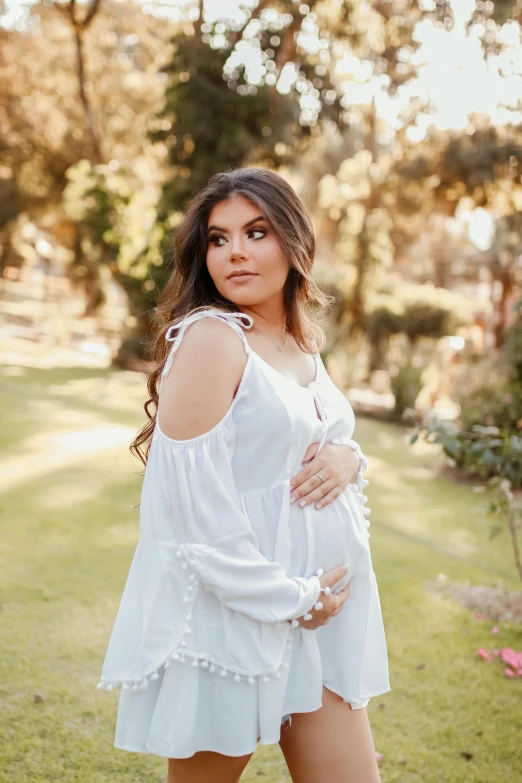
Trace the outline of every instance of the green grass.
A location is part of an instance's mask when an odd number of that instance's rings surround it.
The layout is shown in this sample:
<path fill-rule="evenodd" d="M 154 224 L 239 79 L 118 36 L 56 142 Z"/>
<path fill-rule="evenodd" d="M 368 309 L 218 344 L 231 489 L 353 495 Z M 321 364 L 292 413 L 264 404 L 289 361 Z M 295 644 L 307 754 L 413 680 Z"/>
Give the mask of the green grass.
<path fill-rule="evenodd" d="M 0 509 L 3 526 L 0 538 L 0 704 L 1 710 L 0 783 L 43 781 L 95 783 L 165 782 L 165 760 L 113 749 L 117 695 L 96 691 L 102 660 L 138 534 L 138 504 L 141 480 L 125 446 L 139 422 L 145 380 L 133 374 L 76 368 L 55 370 L 3 367 L 1 394 L 3 421 L 1 430 Z M 488 542 L 488 523 L 473 510 L 480 498 L 468 488 L 436 475 L 440 457 L 434 449 L 419 444 L 409 447 L 400 428 L 360 419 L 355 432 L 370 458 L 371 546 L 379 584 L 389 650 L 391 692 L 370 702 L 369 714 L 377 750 L 384 754 L 381 770 L 383 783 L 515 783 L 522 779 L 520 740 L 522 680 L 508 681 L 499 665 L 487 665 L 475 658 L 478 646 L 522 646 L 521 627 L 503 623 L 500 639 L 490 635 L 490 623 L 474 621 L 470 613 L 430 589 L 429 582 L 442 573 L 454 580 L 518 589 L 507 535 Z M 242 778 L 245 783 L 260 779 L 272 783 L 289 780 L 279 746 L 259 747 Z M 33 698 L 37 692 L 45 698 L 38 704 Z"/>

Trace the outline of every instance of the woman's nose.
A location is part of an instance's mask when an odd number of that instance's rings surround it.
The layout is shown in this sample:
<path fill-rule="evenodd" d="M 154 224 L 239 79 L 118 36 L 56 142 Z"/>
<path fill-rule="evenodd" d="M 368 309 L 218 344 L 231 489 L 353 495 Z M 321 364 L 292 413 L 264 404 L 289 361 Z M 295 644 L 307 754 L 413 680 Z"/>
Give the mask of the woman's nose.
<path fill-rule="evenodd" d="M 231 258 L 243 257 L 247 257 L 247 252 L 245 244 L 244 238 L 240 236 L 234 236 L 232 235 L 230 239 L 230 246 L 229 244 Z"/>

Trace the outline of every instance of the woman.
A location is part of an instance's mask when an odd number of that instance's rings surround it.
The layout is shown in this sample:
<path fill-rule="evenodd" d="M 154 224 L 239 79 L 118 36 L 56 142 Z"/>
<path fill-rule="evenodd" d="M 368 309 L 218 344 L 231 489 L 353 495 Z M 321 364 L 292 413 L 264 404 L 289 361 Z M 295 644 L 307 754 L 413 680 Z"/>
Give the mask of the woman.
<path fill-rule="evenodd" d="M 371 561 L 363 491 L 365 459 L 352 437 L 355 419 L 350 404 L 329 378 L 319 353 L 325 335 L 309 314 L 310 307 L 328 304 L 311 277 L 315 243 L 310 215 L 288 183 L 272 171 L 240 169 L 218 175 L 191 201 L 177 234 L 175 269 L 157 308 L 164 321 L 156 345 L 158 369 L 149 379 L 148 422 L 131 447 L 146 464 L 140 509 L 140 536 L 110 640 L 99 688 L 121 687 L 114 746 L 130 751 L 152 753 L 169 758 L 169 783 L 236 783 L 258 744 L 280 743 L 294 783 L 375 783 L 380 780 L 366 709 L 370 697 L 389 691 L 386 645 L 376 580 Z"/>

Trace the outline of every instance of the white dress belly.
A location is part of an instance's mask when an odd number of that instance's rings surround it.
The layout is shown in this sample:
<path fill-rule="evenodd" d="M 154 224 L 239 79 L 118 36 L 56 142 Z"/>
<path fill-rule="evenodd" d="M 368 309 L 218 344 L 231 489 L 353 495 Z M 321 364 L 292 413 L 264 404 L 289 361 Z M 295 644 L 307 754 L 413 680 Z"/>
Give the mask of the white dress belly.
<path fill-rule="evenodd" d="M 291 506 L 289 525 L 292 540 L 290 573 L 297 575 L 313 574 L 320 568 L 326 571 L 340 564 L 347 563 L 349 567 L 347 573 L 334 588 L 336 592 L 354 579 L 369 577 L 373 570 L 372 566 L 368 534 L 364 516 L 360 506 L 351 490 L 347 487 L 334 501 L 318 510 L 311 504 L 301 508 L 296 503 Z"/>

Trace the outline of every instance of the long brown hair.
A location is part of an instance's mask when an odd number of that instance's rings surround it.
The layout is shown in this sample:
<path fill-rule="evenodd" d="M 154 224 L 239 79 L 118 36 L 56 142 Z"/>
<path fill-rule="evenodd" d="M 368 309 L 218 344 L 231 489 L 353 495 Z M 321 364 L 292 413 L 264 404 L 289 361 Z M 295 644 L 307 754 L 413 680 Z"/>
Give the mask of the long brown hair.
<path fill-rule="evenodd" d="M 165 339 L 168 328 L 196 310 L 215 306 L 231 313 L 238 310 L 235 304 L 221 295 L 213 283 L 206 265 L 208 217 L 215 205 L 236 195 L 243 195 L 256 205 L 274 231 L 290 266 L 283 290 L 287 327 L 302 350 L 311 353 L 323 350 L 326 340 L 324 332 L 316 319 L 335 299 L 322 292 L 312 277 L 312 269 L 315 251 L 315 239 L 311 216 L 308 209 L 288 182 L 273 171 L 255 168 L 241 168 L 214 175 L 206 187 L 199 191 L 189 202 L 175 236 L 173 272 L 158 300 L 156 311 L 159 321 L 152 349 L 153 359 L 158 365 L 148 378 L 149 397 L 144 407 L 148 420 L 129 448 L 145 465 L 155 424 L 158 405 L 158 382 L 171 346 Z"/>

